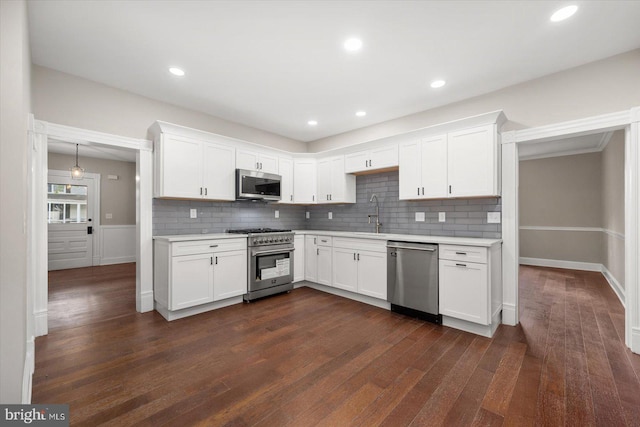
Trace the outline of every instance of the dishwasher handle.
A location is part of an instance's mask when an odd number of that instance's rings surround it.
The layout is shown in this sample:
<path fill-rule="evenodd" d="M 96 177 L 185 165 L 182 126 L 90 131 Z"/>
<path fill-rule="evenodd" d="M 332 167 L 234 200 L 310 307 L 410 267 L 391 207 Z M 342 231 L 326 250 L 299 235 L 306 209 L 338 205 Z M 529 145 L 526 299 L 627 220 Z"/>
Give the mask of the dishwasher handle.
<path fill-rule="evenodd" d="M 410 246 L 406 246 L 395 243 L 388 243 L 386 248 L 399 249 L 414 250 L 431 252 L 435 252 L 437 249 L 437 247 L 433 245 Z"/>

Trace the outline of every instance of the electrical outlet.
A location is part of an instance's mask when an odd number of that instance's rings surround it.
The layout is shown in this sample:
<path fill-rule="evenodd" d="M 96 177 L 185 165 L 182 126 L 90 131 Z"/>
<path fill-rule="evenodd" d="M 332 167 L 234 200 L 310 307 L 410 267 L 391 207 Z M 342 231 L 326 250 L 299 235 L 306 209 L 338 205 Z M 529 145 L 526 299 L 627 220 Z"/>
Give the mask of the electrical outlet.
<path fill-rule="evenodd" d="M 310 212 L 307 211 L 305 215 L 306 219 L 310 219 Z"/>
<path fill-rule="evenodd" d="M 111 219 L 113 218 L 113 214 L 111 213 L 106 213 L 105 216 L 106 219 Z"/>
<path fill-rule="evenodd" d="M 446 213 L 444 212 L 439 212 L 438 217 L 439 222 L 446 222 Z"/>
<path fill-rule="evenodd" d="M 275 210 L 275 217 L 276 219 L 280 217 L 279 210 Z"/>
<path fill-rule="evenodd" d="M 487 223 L 500 223 L 501 221 L 501 217 L 500 212 L 487 212 Z"/>
<path fill-rule="evenodd" d="M 328 218 L 329 220 L 333 219 L 333 215 L 332 212 L 328 212 Z"/>
<path fill-rule="evenodd" d="M 193 219 L 197 218 L 197 209 L 190 209 L 190 218 Z"/>
<path fill-rule="evenodd" d="M 425 212 L 416 212 L 415 215 L 415 221 L 418 222 L 424 222 L 425 220 Z"/>

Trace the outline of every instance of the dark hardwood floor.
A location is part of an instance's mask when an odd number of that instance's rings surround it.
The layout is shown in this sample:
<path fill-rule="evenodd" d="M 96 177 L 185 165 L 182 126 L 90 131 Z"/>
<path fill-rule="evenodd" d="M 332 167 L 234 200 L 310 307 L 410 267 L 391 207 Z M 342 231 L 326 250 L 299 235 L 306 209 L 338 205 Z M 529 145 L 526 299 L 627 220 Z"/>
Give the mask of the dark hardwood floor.
<path fill-rule="evenodd" d="M 521 324 L 517 327 L 500 326 L 493 340 L 405 317 L 383 310 L 307 288 L 248 304 L 242 304 L 168 323 L 158 313 L 135 313 L 135 265 L 124 265 L 50 272 L 50 334 L 36 339 L 36 368 L 33 381 L 33 403 L 69 403 L 72 425 L 287 426 L 356 426 L 499 425 L 640 426 L 640 356 L 632 354 L 623 344 L 624 316 L 623 308 L 601 274 L 557 269 L 521 267 Z"/>

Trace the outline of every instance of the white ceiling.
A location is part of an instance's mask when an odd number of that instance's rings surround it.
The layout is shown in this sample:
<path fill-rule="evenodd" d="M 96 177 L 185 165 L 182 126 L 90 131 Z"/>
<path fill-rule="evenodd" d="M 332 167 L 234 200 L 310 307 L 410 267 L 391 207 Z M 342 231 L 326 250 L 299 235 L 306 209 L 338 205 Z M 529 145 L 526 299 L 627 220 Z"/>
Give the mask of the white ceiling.
<path fill-rule="evenodd" d="M 640 1 L 231 1 L 80 1 L 32 0 L 28 2 L 33 63 L 302 141 L 314 140 L 457 101 L 640 47 Z M 572 3 L 580 5 L 575 16 L 561 23 L 551 23 L 548 18 L 557 8 Z M 342 46 L 345 39 L 356 35 L 364 41 L 362 51 L 348 54 Z M 170 66 L 182 67 L 188 74 L 180 79 L 167 73 Z M 446 79 L 448 85 L 436 90 L 428 86 L 436 78 Z M 356 110 L 368 111 L 365 118 L 355 117 Z M 310 118 L 320 122 L 315 128 L 306 124 Z"/>
<path fill-rule="evenodd" d="M 602 151 L 608 143 L 613 133 L 614 132 L 607 132 L 605 133 L 599 133 L 558 139 L 530 144 L 524 143 L 518 144 L 518 152 L 520 160 L 527 160 L 552 157 L 580 154 Z"/>
<path fill-rule="evenodd" d="M 82 158 L 97 158 L 129 162 L 136 162 L 136 151 L 119 148 L 113 148 L 102 145 L 87 145 L 83 144 L 78 147 L 79 164 L 82 166 Z M 76 144 L 64 141 L 57 141 L 49 138 L 47 145 L 47 152 L 69 155 L 75 157 L 76 151 Z"/>

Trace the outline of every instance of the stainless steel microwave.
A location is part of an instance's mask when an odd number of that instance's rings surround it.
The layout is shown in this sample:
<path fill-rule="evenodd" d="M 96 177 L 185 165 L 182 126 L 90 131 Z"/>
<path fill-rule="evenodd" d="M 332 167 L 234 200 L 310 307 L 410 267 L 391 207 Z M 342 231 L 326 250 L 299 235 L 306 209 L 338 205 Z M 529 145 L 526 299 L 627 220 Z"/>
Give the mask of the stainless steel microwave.
<path fill-rule="evenodd" d="M 281 177 L 280 175 L 248 170 L 236 169 L 236 199 L 245 200 L 258 200 L 277 201 L 281 200 Z"/>

